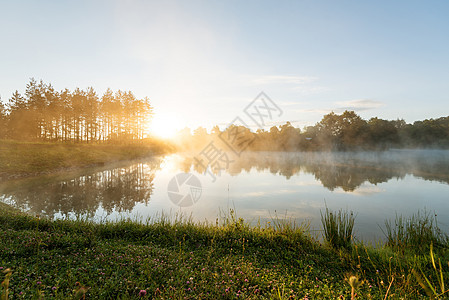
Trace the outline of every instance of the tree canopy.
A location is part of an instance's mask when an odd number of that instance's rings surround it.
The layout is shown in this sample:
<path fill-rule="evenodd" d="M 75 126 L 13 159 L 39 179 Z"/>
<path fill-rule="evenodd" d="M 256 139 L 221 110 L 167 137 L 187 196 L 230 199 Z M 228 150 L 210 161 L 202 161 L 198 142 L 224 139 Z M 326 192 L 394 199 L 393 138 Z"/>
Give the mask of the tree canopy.
<path fill-rule="evenodd" d="M 255 133 L 246 128 L 239 128 L 239 139 L 249 141 L 245 146 L 245 150 L 260 151 L 327 151 L 334 150 L 338 151 L 345 150 L 383 150 L 391 148 L 449 148 L 449 117 L 443 117 L 436 119 L 430 119 L 422 121 L 417 121 L 412 124 L 408 124 L 403 120 L 385 120 L 375 117 L 366 121 L 353 111 L 345 111 L 339 114 L 332 112 L 324 116 L 321 121 L 314 125 L 306 127 L 302 130 L 295 127 L 289 122 L 279 126 L 273 126 L 267 130 L 259 128 Z M 225 137 L 236 135 L 236 126 L 232 125 L 222 131 L 216 126 L 209 135 L 204 128 L 196 130 L 194 135 L 190 135 L 190 130 L 184 129 L 179 140 L 185 148 L 203 147 L 212 140 L 219 142 Z M 222 149 L 226 150 L 230 149 L 229 144 L 222 145 Z"/>
<path fill-rule="evenodd" d="M 100 97 L 93 88 L 56 91 L 52 85 L 32 79 L 27 85 L 24 94 L 15 91 L 5 106 L 0 100 L 0 138 L 27 140 L 75 142 L 105 142 L 116 141 L 120 142 L 141 141 L 147 134 L 146 129 L 154 111 L 147 98 L 137 99 L 131 91 L 113 91 L 109 89 Z M 408 124 L 403 120 L 385 120 L 375 117 L 366 121 L 353 111 L 345 111 L 340 114 L 332 112 L 324 116 L 317 124 L 300 129 L 295 127 L 289 122 L 279 126 L 272 126 L 269 130 L 259 129 L 255 132 L 243 126 L 232 125 L 222 131 L 216 125 L 209 135 L 205 128 L 197 128 L 191 136 L 190 129 L 184 129 L 177 142 L 186 148 L 204 147 L 211 139 L 224 142 L 223 150 L 230 146 L 232 151 L 239 152 L 244 149 L 258 151 L 298 151 L 321 150 L 384 149 L 395 147 L 449 148 L 449 116 L 436 119 L 428 119 Z"/>
<path fill-rule="evenodd" d="M 148 98 L 140 99 L 136 98 L 132 92 L 119 90 L 115 93 L 109 89 L 100 97 L 91 86 L 84 90 L 77 88 L 73 91 L 66 89 L 57 92 L 52 85 L 31 79 L 23 95 L 16 90 L 5 106 L 0 103 L 0 138 L 24 140 L 88 142 L 111 141 L 129 141 L 142 140 L 146 134 L 146 127 L 152 115 L 153 109 L 149 102 Z"/>

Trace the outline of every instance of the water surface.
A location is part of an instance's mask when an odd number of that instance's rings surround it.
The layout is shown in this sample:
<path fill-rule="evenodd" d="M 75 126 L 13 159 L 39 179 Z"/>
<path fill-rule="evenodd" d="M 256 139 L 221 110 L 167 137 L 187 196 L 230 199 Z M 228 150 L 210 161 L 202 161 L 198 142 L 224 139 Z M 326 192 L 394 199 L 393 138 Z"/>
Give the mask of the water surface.
<path fill-rule="evenodd" d="M 275 219 L 288 219 L 298 223 L 309 222 L 312 230 L 318 235 L 321 228 L 320 214 L 326 206 L 333 210 L 344 209 L 352 210 L 356 214 L 355 233 L 356 237 L 365 241 L 376 241 L 384 237 L 381 230 L 386 219 L 394 219 L 397 214 L 407 216 L 422 210 L 436 214 L 441 228 L 449 233 L 449 151 L 437 150 L 393 150 L 382 152 L 302 153 L 268 152 L 247 152 L 238 157 L 234 156 L 227 170 L 207 171 L 189 155 L 178 154 L 113 165 L 105 169 L 90 169 L 75 173 L 10 181 L 0 184 L 0 200 L 32 213 L 55 218 L 87 218 L 97 221 L 126 218 L 139 219 L 156 218 L 162 214 L 191 216 L 194 220 L 214 222 L 224 212 L 235 209 L 238 215 L 252 224 L 271 222 Z M 171 200 L 168 193 L 169 183 L 175 175 L 185 172 L 197 177 L 201 185 L 200 191 L 196 190 L 193 206 L 180 207 Z M 186 195 L 194 190 L 187 183 L 180 186 L 179 195 Z"/>

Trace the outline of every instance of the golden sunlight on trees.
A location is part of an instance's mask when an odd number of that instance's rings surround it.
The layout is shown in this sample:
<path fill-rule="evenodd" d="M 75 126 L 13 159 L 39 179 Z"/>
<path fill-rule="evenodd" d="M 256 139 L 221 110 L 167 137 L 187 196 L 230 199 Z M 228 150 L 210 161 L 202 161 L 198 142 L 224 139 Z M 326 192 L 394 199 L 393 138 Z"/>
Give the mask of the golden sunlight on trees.
<path fill-rule="evenodd" d="M 131 91 L 118 91 L 114 93 L 109 88 L 101 98 L 92 87 L 82 90 L 77 88 L 72 92 L 67 89 L 57 92 L 52 85 L 30 79 L 23 97 L 17 90 L 12 96 L 6 106 L 0 105 L 0 138 L 5 138 L 22 140 L 58 141 L 69 142 L 86 142 L 84 143 L 111 141 L 125 142 L 141 140 L 146 137 L 146 127 L 152 115 L 153 109 L 149 102 L 148 98 L 137 99 Z"/>
<path fill-rule="evenodd" d="M 377 118 L 372 118 L 367 121 L 363 119 L 353 111 L 346 111 L 339 115 L 333 112 L 326 115 L 314 126 L 309 126 L 301 130 L 295 127 L 289 122 L 279 126 L 273 126 L 267 130 L 258 128 L 255 133 L 246 127 L 231 125 L 223 131 L 216 125 L 208 134 L 207 129 L 200 127 L 192 131 L 187 128 L 179 132 L 176 139 L 178 146 L 185 151 L 200 151 L 212 141 L 221 147 L 219 149 L 230 150 L 227 145 L 223 143 L 223 137 L 230 136 L 242 141 L 250 141 L 249 145 L 244 143 L 243 148 L 250 151 L 335 151 L 356 150 L 383 150 L 391 148 L 449 148 L 449 117 L 417 121 L 412 124 L 408 124 L 403 120 L 385 120 Z"/>
<path fill-rule="evenodd" d="M 182 127 L 182 120 L 174 115 L 166 114 L 157 115 L 152 123 L 153 109 L 147 98 L 137 99 L 131 91 L 113 91 L 109 89 L 100 97 L 93 88 L 56 91 L 51 84 L 47 84 L 31 79 L 23 95 L 16 91 L 5 105 L 0 102 L 0 139 L 10 139 L 26 141 L 71 142 L 83 143 L 102 142 L 112 142 L 125 143 L 141 141 L 150 134 L 164 138 L 172 137 L 181 150 L 186 151 L 202 149 L 213 140 L 221 144 L 223 149 L 227 149 L 226 138 L 237 139 L 241 145 L 239 147 L 244 150 L 261 151 L 300 151 L 384 149 L 395 147 L 422 147 L 426 148 L 449 147 L 449 117 L 419 121 L 409 124 L 402 120 L 384 120 L 376 117 L 366 121 L 353 111 L 344 111 L 341 115 L 332 112 L 324 116 L 317 124 L 300 129 L 295 127 L 289 122 L 279 126 L 273 126 L 267 130 L 259 128 L 255 133 L 243 126 L 232 125 L 222 131 L 218 126 L 213 127 L 209 134 L 206 128 L 200 127 L 192 131 L 186 128 L 176 134 L 176 129 Z"/>

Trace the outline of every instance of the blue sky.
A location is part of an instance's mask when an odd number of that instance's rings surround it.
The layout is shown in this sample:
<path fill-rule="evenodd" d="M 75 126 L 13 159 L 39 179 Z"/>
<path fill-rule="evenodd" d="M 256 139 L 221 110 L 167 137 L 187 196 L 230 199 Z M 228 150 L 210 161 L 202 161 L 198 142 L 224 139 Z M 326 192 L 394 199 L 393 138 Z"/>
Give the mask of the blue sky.
<path fill-rule="evenodd" d="M 285 112 L 273 124 L 291 121 L 297 126 L 314 125 L 329 111 L 341 112 L 345 109 L 352 109 L 366 119 L 375 116 L 386 119 L 404 118 L 406 122 L 449 115 L 449 1 L 175 1 L 0 1 L 0 95 L 5 103 L 15 89 L 22 91 L 30 77 L 50 82 L 58 89 L 93 86 L 101 95 L 107 88 L 131 90 L 139 97 L 149 96 L 160 123 L 174 127 L 225 125 L 241 114 L 245 106 L 262 90 L 271 97 Z"/>

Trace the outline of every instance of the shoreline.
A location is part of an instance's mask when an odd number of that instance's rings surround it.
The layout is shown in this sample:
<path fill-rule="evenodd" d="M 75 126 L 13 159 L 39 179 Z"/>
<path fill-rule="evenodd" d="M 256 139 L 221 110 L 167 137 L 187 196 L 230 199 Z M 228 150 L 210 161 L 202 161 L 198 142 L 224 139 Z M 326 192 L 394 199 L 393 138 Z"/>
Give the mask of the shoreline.
<path fill-rule="evenodd" d="M 247 226 L 244 220 L 235 218 L 232 211 L 218 224 L 192 222 L 187 219 L 174 221 L 162 218 L 147 223 L 126 221 L 96 224 L 83 220 L 52 220 L 28 215 L 0 202 L 0 223 L 2 243 L 0 247 L 0 269 L 10 271 L 9 293 L 15 298 L 29 298 L 40 294 L 48 298 L 64 299 L 82 291 L 88 298 L 165 299 L 169 298 L 208 299 L 350 299 L 353 281 L 357 280 L 360 284 L 355 287 L 358 299 L 410 298 L 425 299 L 426 292 L 420 285 L 413 270 L 419 270 L 436 285 L 429 251 L 419 252 L 413 246 L 404 248 L 386 246 L 375 248 L 356 242 L 349 248 L 336 249 L 326 243 L 319 243 L 300 227 L 284 224 L 254 228 Z M 447 280 L 449 271 L 444 265 L 449 258 L 445 248 L 434 248 L 435 259 L 441 259 L 443 276 Z"/>
<path fill-rule="evenodd" d="M 0 181 L 4 181 L 69 172 L 89 168 L 103 166 L 107 164 L 122 161 L 129 161 L 169 153 L 173 151 L 173 146 L 157 141 L 153 143 L 147 142 L 143 144 L 72 144 L 10 141 L 0 140 Z"/>

